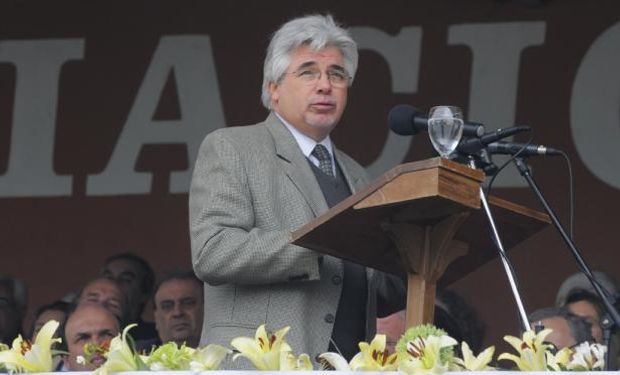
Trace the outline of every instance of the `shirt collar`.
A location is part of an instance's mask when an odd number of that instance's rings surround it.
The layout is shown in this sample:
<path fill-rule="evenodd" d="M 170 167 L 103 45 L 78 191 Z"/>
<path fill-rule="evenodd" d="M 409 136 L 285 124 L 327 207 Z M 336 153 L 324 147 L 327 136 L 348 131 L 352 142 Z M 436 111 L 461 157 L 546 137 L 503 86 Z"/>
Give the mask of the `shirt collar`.
<path fill-rule="evenodd" d="M 333 161 L 334 161 L 333 145 L 331 140 L 329 136 L 328 136 L 320 142 L 317 142 L 313 139 L 302 133 L 296 128 L 284 119 L 276 112 L 274 112 L 275 114 L 291 133 L 295 139 L 305 157 L 310 158 L 315 158 L 311 154 L 314 148 L 317 144 L 321 144 L 325 146 L 329 152 L 331 156 L 332 160 L 332 165 L 334 165 Z"/>

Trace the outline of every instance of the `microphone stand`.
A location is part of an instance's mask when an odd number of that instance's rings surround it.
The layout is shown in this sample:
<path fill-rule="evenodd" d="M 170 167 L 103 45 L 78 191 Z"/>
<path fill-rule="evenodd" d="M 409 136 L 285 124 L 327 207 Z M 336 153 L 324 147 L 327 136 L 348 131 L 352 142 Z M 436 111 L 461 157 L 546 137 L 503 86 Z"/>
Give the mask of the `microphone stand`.
<path fill-rule="evenodd" d="M 521 296 L 516 284 L 516 278 L 508 262 L 506 251 L 505 251 L 494 220 L 485 195 L 483 190 L 481 187 L 479 190 L 482 204 L 490 225 L 494 242 L 500 254 L 500 258 L 507 276 L 514 298 L 518 308 L 520 320 L 523 328 L 523 332 L 530 330 L 529 320 L 528 320 Z M 475 168 L 475 162 L 473 158 L 470 161 L 470 165 Z"/>
<path fill-rule="evenodd" d="M 620 326 L 620 315 L 615 308 L 606 291 L 605 292 L 596 280 L 589 267 L 574 243 L 568 235 L 553 210 L 548 204 L 542 193 L 531 175 L 529 168 L 521 157 L 516 157 L 513 160 L 520 173 L 526 180 L 531 188 L 534 192 L 552 221 L 553 224 L 559 232 L 562 238 L 567 245 L 582 272 L 588 279 L 592 285 L 597 295 L 598 295 L 611 319 L 616 326 Z M 609 346 L 608 348 L 605 363 L 606 371 L 609 367 Z"/>
<path fill-rule="evenodd" d="M 609 370 L 610 349 L 611 345 L 611 336 L 614 326 L 614 324 L 610 317 L 609 313 L 605 313 L 600 323 L 603 331 L 603 344 L 609 349 L 605 353 L 605 370 Z"/>

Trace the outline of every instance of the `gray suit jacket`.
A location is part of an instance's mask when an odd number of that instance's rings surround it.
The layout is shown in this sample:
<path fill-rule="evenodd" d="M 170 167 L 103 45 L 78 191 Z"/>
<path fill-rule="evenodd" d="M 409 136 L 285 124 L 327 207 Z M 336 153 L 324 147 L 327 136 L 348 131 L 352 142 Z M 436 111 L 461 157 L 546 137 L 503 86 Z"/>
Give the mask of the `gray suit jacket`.
<path fill-rule="evenodd" d="M 291 232 L 326 211 L 328 207 L 311 168 L 292 135 L 272 112 L 264 122 L 249 126 L 218 129 L 207 136 L 201 145 L 191 185 L 189 202 L 192 255 L 193 267 L 197 276 L 205 282 L 205 312 L 201 345 L 213 343 L 229 346 L 231 339 L 240 336 L 253 336 L 256 328 L 265 322 L 269 331 L 288 326 L 292 327 L 286 338 L 296 354 L 307 353 L 313 360 L 316 355 L 327 351 L 333 325 L 328 316 L 335 316 L 341 292 L 341 283 L 331 281 L 335 276 L 343 274 L 342 260 L 326 255 L 319 262 L 320 254 L 291 244 Z M 362 167 L 342 152 L 335 150 L 335 156 L 352 191 L 356 192 L 367 183 L 366 173 Z M 376 312 L 376 284 L 372 282 L 375 272 L 368 270 L 367 335 L 374 335 Z"/>

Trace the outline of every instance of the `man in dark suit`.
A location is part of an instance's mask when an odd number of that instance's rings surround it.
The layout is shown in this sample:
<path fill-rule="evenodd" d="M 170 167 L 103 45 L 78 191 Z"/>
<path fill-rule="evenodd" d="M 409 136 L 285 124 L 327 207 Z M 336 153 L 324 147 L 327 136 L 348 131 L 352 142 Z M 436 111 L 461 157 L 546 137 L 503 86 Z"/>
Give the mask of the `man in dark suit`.
<path fill-rule="evenodd" d="M 206 137 L 199 151 L 190 191 L 190 224 L 194 272 L 205 283 L 205 313 L 201 344 L 212 343 L 228 345 L 233 337 L 252 336 L 259 325 L 266 324 L 269 331 L 291 326 L 286 339 L 296 353 L 304 352 L 314 359 L 322 352 L 339 350 L 349 359 L 357 350 L 357 343 L 374 336 L 378 287 L 386 291 L 385 279 L 376 271 L 291 244 L 291 232 L 310 221 L 365 185 L 367 178 L 364 168 L 335 147 L 329 135 L 339 121 L 346 106 L 348 89 L 356 72 L 358 56 L 356 45 L 346 30 L 336 25 L 331 17 L 314 15 L 292 20 L 282 26 L 273 36 L 265 59 L 262 101 L 271 112 L 264 122 L 249 126 L 218 129 Z"/>

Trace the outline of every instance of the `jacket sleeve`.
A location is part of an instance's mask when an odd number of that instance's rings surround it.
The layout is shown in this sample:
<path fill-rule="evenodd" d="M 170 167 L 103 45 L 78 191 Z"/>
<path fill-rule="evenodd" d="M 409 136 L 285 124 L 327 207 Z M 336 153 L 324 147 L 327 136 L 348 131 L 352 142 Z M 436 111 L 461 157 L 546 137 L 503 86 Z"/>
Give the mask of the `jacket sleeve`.
<path fill-rule="evenodd" d="M 249 184 L 246 164 L 238 144 L 231 141 L 230 136 L 218 130 L 207 136 L 200 147 L 190 188 L 189 203 L 189 219 L 193 268 L 197 276 L 204 281 L 213 285 L 225 283 L 240 284 L 263 284 L 294 281 L 315 280 L 319 279 L 319 265 L 317 253 L 291 244 L 291 231 L 285 228 L 255 228 L 255 205 Z"/>
<path fill-rule="evenodd" d="M 399 276 L 379 271 L 375 271 L 375 275 L 377 298 L 377 317 L 384 317 L 391 314 L 406 308 L 407 290 L 407 276 L 404 272 Z"/>

